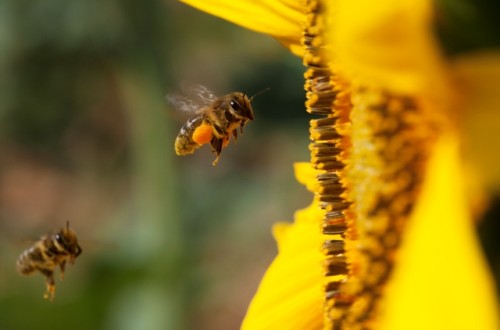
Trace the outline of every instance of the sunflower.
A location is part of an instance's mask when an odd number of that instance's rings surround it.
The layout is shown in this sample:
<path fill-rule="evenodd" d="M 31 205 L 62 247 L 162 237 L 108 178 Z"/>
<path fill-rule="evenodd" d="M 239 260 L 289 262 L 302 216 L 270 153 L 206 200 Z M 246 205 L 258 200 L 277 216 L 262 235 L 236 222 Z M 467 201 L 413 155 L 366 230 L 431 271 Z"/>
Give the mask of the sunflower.
<path fill-rule="evenodd" d="M 444 42 L 436 37 L 436 4 L 429 0 L 335 1 L 276 1 L 182 0 L 187 4 L 255 31 L 273 36 L 292 52 L 303 59 L 305 70 L 306 110 L 315 117 L 310 121 L 311 162 L 295 164 L 296 178 L 313 193 L 311 206 L 296 212 L 294 224 L 276 224 L 273 230 L 280 251 L 263 278 L 242 325 L 246 329 L 498 329 L 497 304 L 492 281 L 475 236 L 469 178 L 471 171 L 463 161 L 466 120 L 480 106 L 483 113 L 493 113 L 498 106 L 497 91 L 500 85 L 499 54 L 494 52 L 480 55 L 450 56 Z M 491 83 L 483 89 L 485 75 Z"/>

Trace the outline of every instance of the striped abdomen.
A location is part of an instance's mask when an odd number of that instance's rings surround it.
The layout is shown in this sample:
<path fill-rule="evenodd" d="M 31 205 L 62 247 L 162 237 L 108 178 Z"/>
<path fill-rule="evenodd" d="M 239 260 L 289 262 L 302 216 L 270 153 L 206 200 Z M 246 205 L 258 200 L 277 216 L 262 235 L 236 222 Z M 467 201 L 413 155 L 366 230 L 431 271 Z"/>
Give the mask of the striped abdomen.
<path fill-rule="evenodd" d="M 23 252 L 19 257 L 17 261 L 17 271 L 23 274 L 29 274 L 37 270 L 53 270 L 56 266 L 55 258 L 59 253 L 55 247 L 51 243 L 50 238 L 46 237 L 36 243 L 31 247 Z"/>
<path fill-rule="evenodd" d="M 212 127 L 202 116 L 198 116 L 189 120 L 184 124 L 180 130 L 175 142 L 175 150 L 177 155 L 184 155 L 191 154 L 202 145 L 210 142 L 212 138 Z"/>

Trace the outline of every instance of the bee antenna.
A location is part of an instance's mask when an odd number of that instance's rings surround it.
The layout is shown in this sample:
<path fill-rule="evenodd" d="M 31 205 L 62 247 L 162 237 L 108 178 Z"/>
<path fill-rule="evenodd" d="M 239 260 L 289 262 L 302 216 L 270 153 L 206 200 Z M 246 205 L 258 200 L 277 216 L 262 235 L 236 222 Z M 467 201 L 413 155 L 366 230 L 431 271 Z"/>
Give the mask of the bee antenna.
<path fill-rule="evenodd" d="M 69 219 L 66 224 L 67 226 L 67 230 L 69 230 Z"/>
<path fill-rule="evenodd" d="M 256 96 L 268 91 L 272 88 L 268 87 L 256 93 L 250 97 L 249 101 L 252 101 L 255 96 L 256 98 Z"/>

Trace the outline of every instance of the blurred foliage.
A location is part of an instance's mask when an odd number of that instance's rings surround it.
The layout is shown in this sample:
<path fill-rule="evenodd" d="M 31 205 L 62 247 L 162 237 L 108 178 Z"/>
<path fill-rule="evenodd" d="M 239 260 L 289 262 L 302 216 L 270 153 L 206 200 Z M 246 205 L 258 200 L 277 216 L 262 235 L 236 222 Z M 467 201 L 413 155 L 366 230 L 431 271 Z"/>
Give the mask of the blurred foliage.
<path fill-rule="evenodd" d="M 490 267 L 496 280 L 497 286 L 497 294 L 500 298 L 500 244 L 498 238 L 500 231 L 500 197 L 497 196 L 491 199 L 490 207 L 484 215 L 481 222 L 478 227 L 479 236 L 487 259 Z"/>
<path fill-rule="evenodd" d="M 238 326 L 263 271 L 275 252 L 269 228 L 276 220 L 290 218 L 297 205 L 305 205 L 311 197 L 293 181 L 292 160 L 307 160 L 307 122 L 303 113 L 302 64 L 270 38 L 254 34 L 175 2 L 116 0 L 107 2 L 46 0 L 42 2 L 7 0 L 0 3 L 0 121 L 0 263 L 0 329 L 216 329 L 234 329 Z M 257 97 L 253 103 L 257 121 L 249 126 L 237 145 L 225 149 L 218 167 L 211 167 L 212 156 L 207 147 L 186 158 L 173 157 L 173 140 L 186 115 L 168 108 L 164 96 L 185 82 L 205 85 L 220 95 L 237 90 L 253 94 L 270 86 L 271 91 Z M 84 251 L 73 267 L 68 267 L 64 283 L 57 279 L 57 292 L 53 304 L 43 300 L 43 277 L 38 274 L 26 279 L 15 274 L 15 259 L 29 243 L 18 245 L 16 241 L 36 237 L 60 227 L 67 220 L 78 231 Z"/>
<path fill-rule="evenodd" d="M 498 20 L 498 14 L 500 10 L 500 3 L 495 0 L 436 0 L 437 19 L 436 30 L 442 44 L 448 54 L 455 55 L 469 52 L 496 48 L 500 47 L 500 40 L 499 36 L 500 26 L 500 20 Z"/>

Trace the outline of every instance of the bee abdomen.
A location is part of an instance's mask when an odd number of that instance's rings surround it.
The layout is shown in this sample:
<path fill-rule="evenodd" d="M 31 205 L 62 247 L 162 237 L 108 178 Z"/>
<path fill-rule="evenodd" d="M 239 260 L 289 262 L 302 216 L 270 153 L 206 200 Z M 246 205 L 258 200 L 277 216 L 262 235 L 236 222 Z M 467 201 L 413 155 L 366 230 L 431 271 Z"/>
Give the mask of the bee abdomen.
<path fill-rule="evenodd" d="M 18 259 L 16 264 L 18 272 L 26 275 L 31 273 L 36 270 L 39 270 L 47 268 L 53 268 L 54 264 L 53 260 L 55 256 L 49 251 L 47 245 L 51 241 L 47 240 L 43 240 L 23 252 Z"/>
<path fill-rule="evenodd" d="M 27 249 L 29 250 L 24 251 L 19 257 L 16 263 L 16 268 L 19 273 L 27 275 L 30 274 L 36 270 L 36 269 L 31 261 L 32 258 L 30 257 L 31 249 Z"/>
<path fill-rule="evenodd" d="M 186 122 L 181 129 L 176 139 L 175 144 L 175 150 L 177 155 L 184 155 L 191 154 L 198 148 L 202 145 L 211 141 L 212 135 L 212 126 L 204 121 L 204 117 L 196 117 Z"/>
<path fill-rule="evenodd" d="M 175 141 L 175 151 L 177 155 L 185 155 L 194 153 L 195 150 L 201 146 L 195 142 L 188 136 L 184 134 L 179 133 Z"/>

